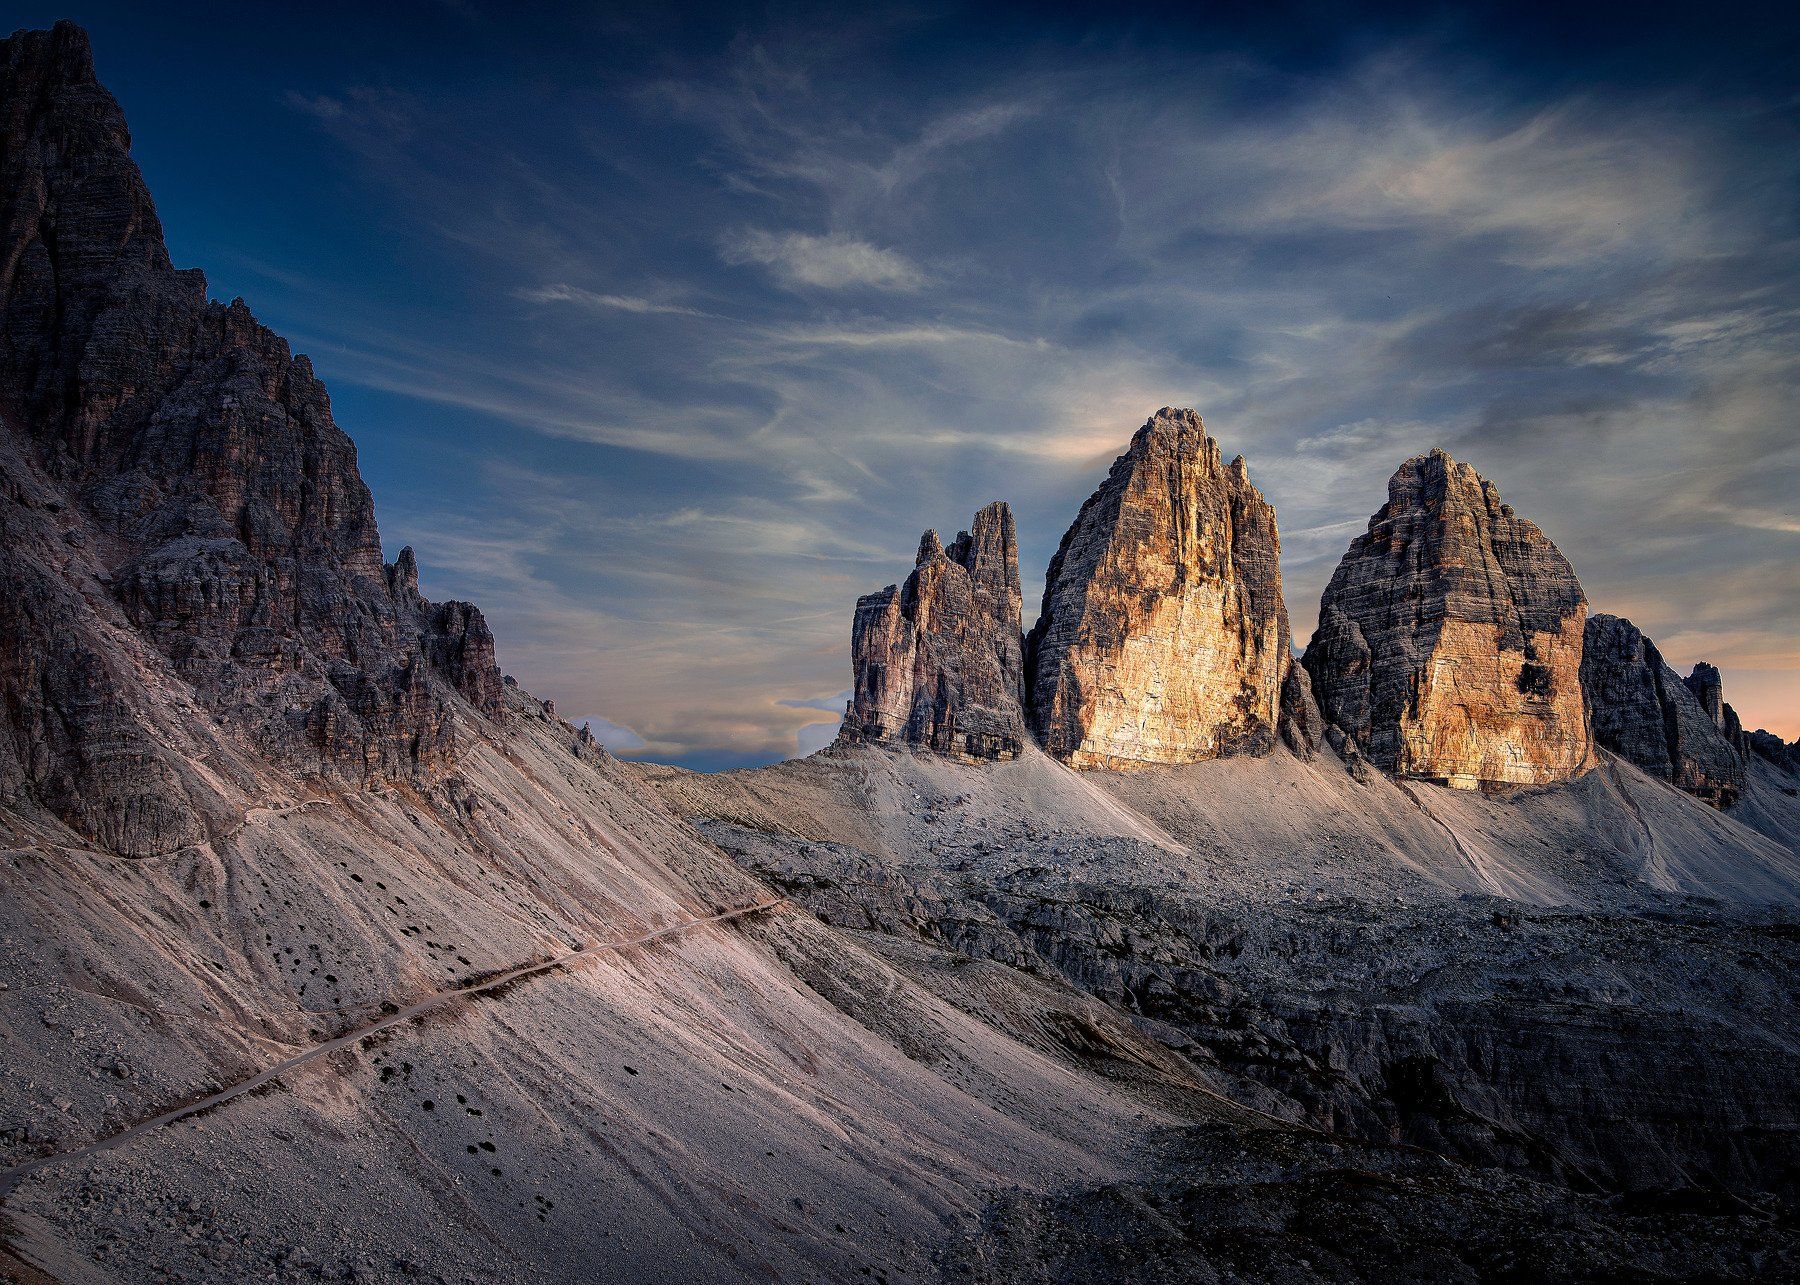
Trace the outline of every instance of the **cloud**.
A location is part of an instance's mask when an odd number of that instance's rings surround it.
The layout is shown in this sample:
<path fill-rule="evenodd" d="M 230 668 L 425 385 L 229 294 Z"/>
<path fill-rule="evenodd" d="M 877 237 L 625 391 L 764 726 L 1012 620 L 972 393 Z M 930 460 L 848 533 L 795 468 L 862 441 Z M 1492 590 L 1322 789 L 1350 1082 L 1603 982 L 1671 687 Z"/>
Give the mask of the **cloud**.
<path fill-rule="evenodd" d="M 420 103 L 412 95 L 397 89 L 366 86 L 352 86 L 334 94 L 287 91 L 283 98 L 289 107 L 309 117 L 342 142 L 363 154 L 374 155 L 409 145 L 417 136 L 421 110 Z"/>
<path fill-rule="evenodd" d="M 1423 224 L 1463 237 L 1497 235 L 1513 238 L 1517 253 L 1534 263 L 1559 263 L 1590 254 L 1642 248 L 1647 238 L 1666 248 L 1693 235 L 1687 219 L 1701 205 L 1681 136 L 1604 121 L 1580 104 L 1544 110 L 1517 125 L 1459 118 L 1454 108 L 1414 100 L 1383 77 L 1376 92 L 1397 93 L 1398 108 L 1387 112 L 1371 145 L 1353 146 L 1347 132 L 1367 123 L 1352 120 L 1316 124 L 1309 148 L 1341 148 L 1350 161 L 1343 173 L 1311 195 L 1289 188 L 1285 216 L 1366 227 Z"/>
<path fill-rule="evenodd" d="M 817 745 L 841 706 L 854 599 L 905 574 L 922 528 L 953 529 L 995 497 L 1014 504 L 1028 603 L 1067 524 L 1136 427 L 1159 405 L 1194 405 L 1279 511 L 1289 614 L 1304 640 L 1323 584 L 1403 459 L 1441 445 L 1481 469 L 1570 556 L 1595 609 L 1626 613 L 1664 646 L 1743 674 L 1776 674 L 1800 633 L 1794 550 L 1800 454 L 1790 412 L 1800 394 L 1800 248 L 1790 229 L 1795 154 L 1769 102 L 1691 96 L 1674 77 L 1645 92 L 1590 78 L 1575 92 L 1419 39 L 1291 69 L 1266 50 L 1091 41 L 943 60 L 925 12 L 815 32 L 752 21 L 728 47 L 626 66 L 616 79 L 535 77 L 527 90 L 457 82 L 291 96 L 363 176 L 372 265 L 395 261 L 387 240 L 403 226 L 422 287 L 314 273 L 303 334 L 364 448 L 386 531 L 411 539 L 440 594 L 481 602 L 520 680 L 565 708 L 597 711 L 644 742 L 639 754 L 697 765 L 771 761 Z M 466 473 L 432 489 L 394 462 L 421 444 L 455 451 Z"/>
<path fill-rule="evenodd" d="M 296 91 L 288 91 L 284 97 L 289 106 L 329 125 L 343 119 L 350 113 L 343 100 L 324 94 L 307 94 Z"/>
<path fill-rule="evenodd" d="M 841 718 L 836 721 L 807 725 L 796 732 L 797 757 L 805 757 L 831 744 L 835 739 L 841 723 Z"/>
<path fill-rule="evenodd" d="M 779 346 L 860 348 L 911 347 L 938 345 L 994 345 L 1014 347 L 1042 346 L 1042 341 L 1017 340 L 990 330 L 952 325 L 921 323 L 905 325 L 881 325 L 799 326 L 767 332 L 769 344 Z"/>
<path fill-rule="evenodd" d="M 656 314 L 698 317 L 705 317 L 713 315 L 696 308 L 638 297 L 595 292 L 566 284 L 556 284 L 515 291 L 517 297 L 528 302 L 541 303 L 572 303 L 594 311 L 617 311 L 636 314 Z"/>
<path fill-rule="evenodd" d="M 835 234 L 815 235 L 799 232 L 776 233 L 755 229 L 732 232 L 721 239 L 720 253 L 725 262 L 735 265 L 756 264 L 769 267 L 786 285 L 835 289 L 858 286 L 901 291 L 917 290 L 926 280 L 920 270 L 900 254 L 850 237 Z"/>
<path fill-rule="evenodd" d="M 821 710 L 829 713 L 840 714 L 853 695 L 853 689 L 848 688 L 827 697 L 799 699 L 785 699 L 777 702 L 781 707 L 788 708 Z"/>

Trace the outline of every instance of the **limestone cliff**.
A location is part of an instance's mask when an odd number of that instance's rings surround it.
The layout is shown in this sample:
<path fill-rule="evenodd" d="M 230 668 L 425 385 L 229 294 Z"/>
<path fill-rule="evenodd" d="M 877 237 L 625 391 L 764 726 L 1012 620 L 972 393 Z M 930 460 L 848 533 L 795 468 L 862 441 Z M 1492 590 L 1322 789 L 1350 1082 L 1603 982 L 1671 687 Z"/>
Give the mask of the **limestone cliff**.
<path fill-rule="evenodd" d="M 1627 620 L 1599 613 L 1587 620 L 1581 671 L 1582 684 L 1596 742 L 1644 770 L 1720 807 L 1730 806 L 1745 787 L 1744 759 L 1689 685 L 1666 664 L 1654 644 Z M 1719 722 L 1723 723 L 1723 703 L 1720 699 Z"/>
<path fill-rule="evenodd" d="M 972 760 L 1012 759 L 1021 749 L 1027 736 L 1022 706 L 1021 601 L 1014 520 L 1009 506 L 999 501 L 982 509 L 946 551 L 934 530 L 923 536 L 915 568 L 905 581 L 858 600 L 852 635 L 853 691 L 841 735 L 845 740 L 922 747 Z"/>
<path fill-rule="evenodd" d="M 1586 616 L 1585 597 L 1568 562 L 1535 525 L 1517 516 L 1491 483 L 1440 450 L 1405 462 L 1389 483 L 1389 499 L 1352 543 L 1322 596 L 1320 624 L 1304 657 L 1323 716 L 1350 736 L 1376 765 L 1398 775 L 1439 779 L 1458 786 L 1545 783 L 1577 775 L 1593 763 L 1579 673 Z"/>
<path fill-rule="evenodd" d="M 1275 513 L 1251 483 L 1241 456 L 1227 465 L 1195 412 L 1164 408 L 1140 428 L 1103 483 L 1085 503 L 1050 564 L 1042 612 L 1028 642 L 1031 718 L 1045 750 L 1077 767 L 1114 767 L 1191 762 L 1238 751 L 1267 752 L 1275 742 L 1292 650 L 1281 589 Z"/>
<path fill-rule="evenodd" d="M 202 840 L 211 785 L 192 756 L 223 762 L 234 752 L 215 748 L 176 755 L 154 729 L 172 696 L 194 701 L 237 743 L 291 765 L 321 783 L 353 785 L 432 772 L 455 757 L 449 693 L 457 690 L 491 718 L 501 711 L 491 635 L 474 607 L 424 603 L 411 576 L 384 567 L 369 493 L 310 364 L 257 322 L 243 302 L 210 302 L 202 274 L 173 268 L 117 102 L 97 83 L 86 34 L 68 23 L 0 41 L 0 517 L 7 644 L 0 666 L 0 798 L 38 802 L 92 840 L 134 856 Z M 120 645 L 148 641 L 161 660 L 120 664 Z"/>

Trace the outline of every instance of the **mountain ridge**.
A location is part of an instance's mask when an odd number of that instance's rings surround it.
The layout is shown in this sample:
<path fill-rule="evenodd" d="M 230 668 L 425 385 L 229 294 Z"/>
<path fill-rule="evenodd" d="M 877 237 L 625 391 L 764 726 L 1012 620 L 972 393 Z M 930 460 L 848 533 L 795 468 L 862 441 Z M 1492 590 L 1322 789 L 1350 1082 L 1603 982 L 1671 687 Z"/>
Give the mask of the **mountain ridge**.
<path fill-rule="evenodd" d="M 841 743 L 803 761 L 717 777 L 622 763 L 498 671 L 492 634 L 473 606 L 422 600 L 410 549 L 385 565 L 354 455 L 304 357 L 170 264 L 116 104 L 95 79 L 86 36 L 67 23 L 0 44 L 0 173 L 9 176 L 0 349 L 0 1090 L 0 1269 L 27 1279 L 874 1280 L 1160 1278 L 1392 1279 L 1399 1262 L 1472 1277 L 1741 1276 L 1800 1271 L 1793 1221 L 1797 889 L 1795 756 L 1748 735 L 1744 792 L 1722 811 L 1602 748 L 1595 772 L 1487 794 L 1385 776 L 1322 725 L 1289 649 L 1246 646 L 1257 699 L 1226 723 L 1255 752 L 1079 773 L 1023 737 L 1008 757 L 958 739 L 957 701 L 1012 693 L 1019 605 L 1010 511 L 990 506 L 965 542 L 924 541 L 908 618 L 899 586 L 861 655 L 906 658 L 901 736 Z M 1200 537 L 1242 525 L 1253 537 L 1228 577 L 1267 621 L 1275 529 L 1243 467 L 1206 459 L 1207 515 L 1172 566 L 1226 568 Z M 1180 479 L 1154 489 L 1150 510 L 1184 514 Z M 964 629 L 934 630 L 933 607 L 954 600 Z M 1177 427 L 1200 466 L 1198 417 Z"/>

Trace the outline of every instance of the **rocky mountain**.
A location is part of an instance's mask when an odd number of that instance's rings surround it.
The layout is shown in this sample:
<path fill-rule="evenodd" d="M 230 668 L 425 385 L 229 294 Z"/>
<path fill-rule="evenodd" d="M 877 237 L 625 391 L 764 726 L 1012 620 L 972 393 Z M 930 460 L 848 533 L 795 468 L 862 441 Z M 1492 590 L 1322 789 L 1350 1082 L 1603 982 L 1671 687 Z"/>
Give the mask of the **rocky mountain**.
<path fill-rule="evenodd" d="M 1160 1069 L 1130 1088 L 1087 1074 L 1066 1050 L 988 1024 L 783 900 L 662 806 L 650 786 L 496 671 L 493 638 L 472 606 L 423 600 L 411 551 L 383 565 L 368 490 L 312 372 L 242 306 L 208 302 L 199 274 L 172 270 L 115 101 L 96 83 L 86 35 L 67 24 L 0 43 L 0 150 L 7 252 L 0 266 L 0 1041 L 0 1278 L 86 1280 L 677 1280 L 935 1278 L 934 1251 L 978 1220 L 1002 1182 L 1043 1192 L 1069 1175 L 1124 1176 L 1140 1132 L 1234 1109 L 1204 1098 L 1178 1065 L 1096 1007 L 1075 1021 Z M 958 564 L 996 584 L 988 556 L 1012 557 L 1004 521 Z M 1042 1012 L 1045 999 L 1013 985 L 1018 1002 Z"/>
<path fill-rule="evenodd" d="M 1582 685 L 1596 743 L 1643 770 L 1715 805 L 1724 808 L 1735 802 L 1745 785 L 1745 766 L 1742 756 L 1695 694 L 1690 681 L 1679 679 L 1652 643 L 1626 619 L 1598 613 L 1587 621 L 1581 668 Z M 1710 689 L 1716 701 L 1717 682 Z"/>
<path fill-rule="evenodd" d="M 1790 1189 L 1793 1136 L 1786 1123 L 1800 1102 L 1777 1052 L 1792 1035 L 1796 977 L 1787 909 L 1800 897 L 1800 857 L 1726 815 L 1619 762 L 1554 788 L 1494 795 L 1354 772 L 1334 754 L 1242 756 L 1131 772 L 1073 772 L 1032 748 L 1012 763 L 982 767 L 862 749 L 740 773 L 658 775 L 665 797 L 741 863 L 825 919 L 972 971 L 967 959 L 1083 990 L 1186 1059 L 1222 1094 L 1272 1116 L 1364 1142 L 1413 1144 L 1473 1165 L 1613 1194 L 1694 1185 L 1750 1193 Z"/>
<path fill-rule="evenodd" d="M 1028 736 L 1022 707 L 1021 602 L 1014 517 L 1005 502 L 995 502 L 982 509 L 946 550 L 934 530 L 923 535 L 914 569 L 902 586 L 891 586 L 858 600 L 852 632 L 853 692 L 840 735 L 849 741 L 922 747 L 976 761 L 1012 758 Z"/>
<path fill-rule="evenodd" d="M 123 630 L 156 648 L 158 671 L 228 731 L 222 771 L 246 743 L 271 752 L 311 781 L 353 785 L 424 778 L 455 761 L 451 694 L 473 701 L 490 719 L 502 715 L 492 639 L 478 611 L 464 603 L 435 607 L 419 598 L 411 567 L 384 568 L 370 497 L 311 365 L 255 320 L 243 302 L 209 302 L 201 273 L 173 269 L 117 103 L 97 82 L 86 35 L 66 23 L 49 32 L 23 32 L 6 42 L 0 118 L 0 180 L 7 195 L 0 230 L 0 406 L 10 437 L 0 470 L 6 503 L 3 626 L 20 644 L 0 669 L 6 719 L 0 739 L 0 797 L 45 805 L 88 838 L 129 856 L 152 856 L 206 840 L 220 806 L 219 782 L 167 742 L 160 712 L 112 665 L 98 636 Z M 24 553 L 33 546 L 55 550 L 50 565 L 85 573 L 74 582 Z"/>
<path fill-rule="evenodd" d="M 1320 622 L 1303 658 L 1322 712 L 1378 766 L 1397 775 L 1440 780 L 1459 787 L 1543 783 L 1575 777 L 1593 763 L 1580 677 L 1587 603 L 1571 566 L 1539 529 L 1502 502 L 1496 487 L 1440 450 L 1405 462 L 1389 482 L 1389 498 L 1345 554 L 1321 598 Z"/>
<path fill-rule="evenodd" d="M 1012 515 L 993 505 L 945 550 L 929 535 L 911 577 L 858 612 L 856 727 L 808 760 L 717 776 L 620 763 L 497 670 L 493 638 L 472 606 L 424 601 L 410 549 L 383 565 L 367 488 L 304 358 L 169 263 L 115 103 L 95 81 L 86 36 L 67 24 L 0 43 L 0 228 L 0 865 L 0 1279 L 92 1281 L 1044 1280 L 1789 1279 L 1800 1273 L 1795 1227 L 1800 787 L 1796 748 L 1753 733 L 1739 801 L 1717 810 L 1605 749 L 1597 770 L 1535 790 L 1475 794 L 1370 772 L 1340 728 L 1326 737 L 1305 669 L 1286 663 L 1272 513 L 1187 412 L 1158 415 L 1082 514 L 1052 575 L 1038 657 L 1061 655 L 1072 743 L 1132 771 L 1074 771 L 1026 737 Z M 1549 558 L 1489 512 L 1482 548 L 1505 573 L 1523 649 L 1550 628 Z M 1438 537 L 1439 561 L 1395 583 L 1470 615 L 1463 546 Z M 1608 701 L 1645 718 L 1638 653 L 1622 643 Z"/>
<path fill-rule="evenodd" d="M 1102 484 L 1082 507 L 1050 563 L 1042 611 L 1027 641 L 1031 722 L 1045 750 L 1078 768 L 1192 762 L 1234 752 L 1266 753 L 1276 742 L 1284 679 L 1292 662 L 1274 512 L 1251 483 L 1242 457 L 1223 464 L 1219 448 L 1193 411 L 1164 408 L 1139 429 Z"/>

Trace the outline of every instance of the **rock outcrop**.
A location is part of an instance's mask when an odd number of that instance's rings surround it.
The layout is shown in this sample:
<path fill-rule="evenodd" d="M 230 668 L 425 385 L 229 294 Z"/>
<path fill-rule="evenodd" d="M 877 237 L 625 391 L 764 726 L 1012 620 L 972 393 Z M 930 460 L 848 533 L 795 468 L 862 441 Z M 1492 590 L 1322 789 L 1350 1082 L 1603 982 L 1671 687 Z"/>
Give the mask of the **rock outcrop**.
<path fill-rule="evenodd" d="M 35 798 L 92 839 L 133 855 L 169 850 L 206 832 L 144 714 L 153 699 L 126 690 L 144 677 L 123 671 L 94 631 L 123 628 L 154 644 L 177 682 L 241 743 L 331 785 L 430 774 L 455 756 L 449 692 L 458 691 L 491 718 L 501 714 L 492 638 L 474 607 L 425 604 L 407 572 L 396 579 L 383 564 L 370 496 L 311 364 L 257 322 L 243 302 L 210 302 L 202 274 L 173 268 L 117 102 L 96 81 L 86 34 L 66 22 L 49 32 L 22 32 L 0 44 L 0 421 L 4 421 L 7 523 L 8 647 L 0 662 L 0 714 L 7 721 L 0 791 Z"/>
<path fill-rule="evenodd" d="M 1644 770 L 1718 807 L 1730 806 L 1745 787 L 1745 765 L 1741 754 L 1722 731 L 1724 705 L 1718 697 L 1717 670 L 1703 665 L 1713 679 L 1711 695 L 1720 712 L 1718 723 L 1703 705 L 1701 697 L 1666 664 L 1654 644 L 1626 619 L 1599 613 L 1587 621 L 1580 673 L 1595 742 Z"/>
<path fill-rule="evenodd" d="M 1033 726 L 1046 751 L 1075 766 L 1120 768 L 1190 762 L 1235 752 L 1265 753 L 1274 746 L 1281 713 L 1283 682 L 1292 663 L 1288 621 L 1282 597 L 1274 510 L 1251 484 L 1241 456 L 1227 465 L 1195 412 L 1164 408 L 1140 428 L 1103 483 L 1084 504 L 1050 564 L 1042 612 L 1028 640 L 1029 700 Z"/>
<path fill-rule="evenodd" d="M 1593 763 L 1579 673 L 1587 604 L 1570 564 L 1534 524 L 1519 517 L 1473 469 L 1435 450 L 1404 463 L 1389 483 L 1389 499 L 1352 543 L 1322 596 L 1320 624 L 1303 658 L 1322 712 L 1378 766 L 1394 774 L 1440 780 L 1459 787 L 1553 782 L 1579 774 Z"/>
<path fill-rule="evenodd" d="M 1281 691 L 1280 730 L 1282 740 L 1293 753 L 1302 758 L 1310 758 L 1324 737 L 1324 723 L 1313 693 L 1309 674 L 1301 664 L 1290 661 Z"/>
<path fill-rule="evenodd" d="M 1791 743 L 1783 742 L 1779 736 L 1764 729 L 1757 729 L 1746 734 L 1746 742 L 1751 752 L 1764 759 L 1777 769 L 1793 776 L 1800 776 L 1800 738 Z"/>
<path fill-rule="evenodd" d="M 1022 701 L 1021 600 L 1014 519 L 1007 504 L 998 501 L 977 512 L 970 527 L 945 550 L 935 530 L 924 533 L 914 569 L 905 582 L 859 599 L 852 633 L 853 691 L 841 734 L 845 740 L 923 748 L 971 760 L 1001 760 L 1016 757 L 1027 737 Z"/>
<path fill-rule="evenodd" d="M 1706 662 L 1700 662 L 1694 666 L 1690 674 L 1683 682 L 1699 703 L 1711 723 L 1740 756 L 1749 753 L 1749 744 L 1740 719 L 1733 707 L 1724 701 L 1722 676 L 1716 667 Z"/>

